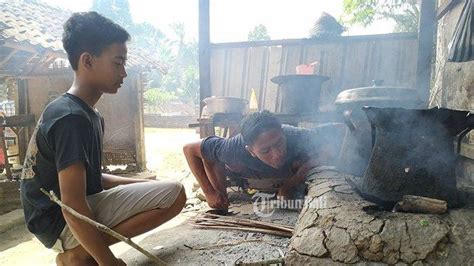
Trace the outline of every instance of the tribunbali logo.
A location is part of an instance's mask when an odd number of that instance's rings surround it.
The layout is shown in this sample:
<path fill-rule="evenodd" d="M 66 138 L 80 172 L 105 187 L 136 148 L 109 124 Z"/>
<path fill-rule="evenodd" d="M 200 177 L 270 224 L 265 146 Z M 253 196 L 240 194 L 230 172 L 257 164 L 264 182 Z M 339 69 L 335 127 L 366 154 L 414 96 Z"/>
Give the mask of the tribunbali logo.
<path fill-rule="evenodd" d="M 264 218 L 272 216 L 276 209 L 281 209 L 300 210 L 306 206 L 309 208 L 316 208 L 320 209 L 326 207 L 326 197 L 322 196 L 317 198 L 311 198 L 306 197 L 303 199 L 284 199 L 274 193 L 272 194 L 259 192 L 252 196 L 253 204 L 253 210 L 256 215 Z"/>

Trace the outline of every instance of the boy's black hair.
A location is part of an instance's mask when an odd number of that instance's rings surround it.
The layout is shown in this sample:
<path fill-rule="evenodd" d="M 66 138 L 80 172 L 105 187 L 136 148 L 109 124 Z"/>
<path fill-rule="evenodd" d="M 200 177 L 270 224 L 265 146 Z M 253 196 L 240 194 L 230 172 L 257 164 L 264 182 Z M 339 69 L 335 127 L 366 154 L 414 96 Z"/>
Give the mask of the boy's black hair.
<path fill-rule="evenodd" d="M 67 53 L 69 61 L 73 69 L 77 71 L 79 58 L 82 53 L 87 52 L 95 56 L 100 56 L 104 49 L 114 43 L 124 43 L 130 39 L 129 33 L 122 27 L 111 20 L 93 11 L 89 12 L 84 12 L 74 13 L 65 23 L 63 27 L 64 31 L 62 39 L 63 46 Z"/>
<path fill-rule="evenodd" d="M 249 145 L 253 144 L 253 143 L 261 133 L 263 133 L 272 129 L 281 129 L 281 123 L 275 115 L 268 111 L 264 110 L 265 111 L 255 112 L 248 115 L 242 120 L 240 128 L 241 128 L 241 134 L 245 143 Z"/>

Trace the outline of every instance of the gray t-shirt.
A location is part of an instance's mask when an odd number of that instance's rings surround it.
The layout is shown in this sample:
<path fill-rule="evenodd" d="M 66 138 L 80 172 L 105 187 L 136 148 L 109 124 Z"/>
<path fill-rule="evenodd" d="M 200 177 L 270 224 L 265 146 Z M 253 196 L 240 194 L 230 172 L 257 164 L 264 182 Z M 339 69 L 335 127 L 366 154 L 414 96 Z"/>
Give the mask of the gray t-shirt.
<path fill-rule="evenodd" d="M 283 133 L 286 137 L 287 145 L 287 155 L 286 162 L 280 169 L 276 169 L 266 164 L 257 158 L 253 157 L 245 148 L 245 144 L 241 135 L 239 134 L 233 137 L 227 139 L 215 136 L 211 136 L 204 139 L 201 144 L 201 152 L 204 159 L 211 161 L 217 161 L 228 165 L 232 170 L 232 166 L 236 164 L 245 168 L 244 172 L 238 174 L 243 176 L 257 178 L 267 178 L 271 177 L 278 178 L 286 178 L 294 175 L 293 164 L 301 160 L 306 160 L 310 157 L 317 156 L 321 151 L 321 147 L 327 144 L 331 145 L 335 136 L 334 127 L 330 126 L 323 126 L 311 129 L 301 128 L 286 125 L 282 126 Z"/>

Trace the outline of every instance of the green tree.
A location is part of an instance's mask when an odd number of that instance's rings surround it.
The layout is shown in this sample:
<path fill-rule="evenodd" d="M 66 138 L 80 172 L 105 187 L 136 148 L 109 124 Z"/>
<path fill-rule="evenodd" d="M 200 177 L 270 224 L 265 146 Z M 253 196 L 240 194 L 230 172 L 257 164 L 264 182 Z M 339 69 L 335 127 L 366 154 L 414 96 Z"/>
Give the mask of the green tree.
<path fill-rule="evenodd" d="M 145 113 L 161 113 L 162 111 L 161 106 L 165 105 L 164 104 L 177 99 L 177 97 L 172 93 L 168 91 L 158 88 L 149 88 L 151 89 L 147 89 L 144 93 L 144 103 Z"/>
<path fill-rule="evenodd" d="M 157 28 L 148 23 L 133 23 L 128 0 L 94 0 L 92 9 L 121 24 L 124 28 L 128 30 L 132 37 L 132 46 L 147 50 L 153 49 L 153 53 L 165 64 L 169 66 L 168 74 L 164 75 L 156 69 L 147 73 L 148 84 L 145 89 L 144 99 L 147 112 L 160 112 L 160 105 L 166 102 L 178 99 L 182 101 L 197 103 L 199 98 L 198 46 L 196 41 L 187 42 L 185 38 L 185 28 L 183 23 L 174 23 L 169 26 L 173 29 L 174 36 L 170 38 Z"/>
<path fill-rule="evenodd" d="M 170 25 L 177 39 L 173 44 L 177 49 L 176 57 L 167 75 L 163 77 L 161 87 L 173 92 L 183 101 L 197 103 L 199 98 L 199 85 L 198 52 L 198 43 L 195 41 L 185 41 L 185 32 L 183 23 L 174 23 Z"/>
<path fill-rule="evenodd" d="M 399 32 L 416 32 L 418 28 L 419 12 L 418 0 L 343 0 L 343 6 L 344 14 L 342 18 L 343 23 L 347 25 L 360 25 L 367 26 L 380 19 L 388 19 L 393 20 L 396 24 L 394 31 Z"/>
<path fill-rule="evenodd" d="M 91 9 L 93 11 L 95 11 L 116 22 L 128 30 L 133 25 L 132 18 L 130 11 L 130 8 L 128 0 L 94 0 Z"/>
<path fill-rule="evenodd" d="M 253 41 L 270 40 L 270 36 L 269 36 L 267 28 L 264 25 L 260 24 L 256 26 L 248 33 L 248 41 Z"/>

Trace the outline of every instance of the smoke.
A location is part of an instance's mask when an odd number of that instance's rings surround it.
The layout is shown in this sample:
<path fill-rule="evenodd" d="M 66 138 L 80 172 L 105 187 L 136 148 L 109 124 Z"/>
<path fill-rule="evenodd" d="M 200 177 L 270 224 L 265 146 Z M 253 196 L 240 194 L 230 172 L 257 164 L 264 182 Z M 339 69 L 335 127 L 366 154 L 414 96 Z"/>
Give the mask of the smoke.
<path fill-rule="evenodd" d="M 367 169 L 361 182 L 357 184 L 357 189 L 364 195 L 369 195 L 384 202 L 395 202 L 401 200 L 402 195 L 415 195 L 447 200 L 449 205 L 454 206 L 461 203 L 457 193 L 455 172 L 456 162 L 458 158 L 453 142 L 456 135 L 474 127 L 473 116 L 469 112 L 435 108 L 431 109 L 413 109 L 364 107 L 364 109 L 370 122 L 375 128 L 375 143 Z"/>

